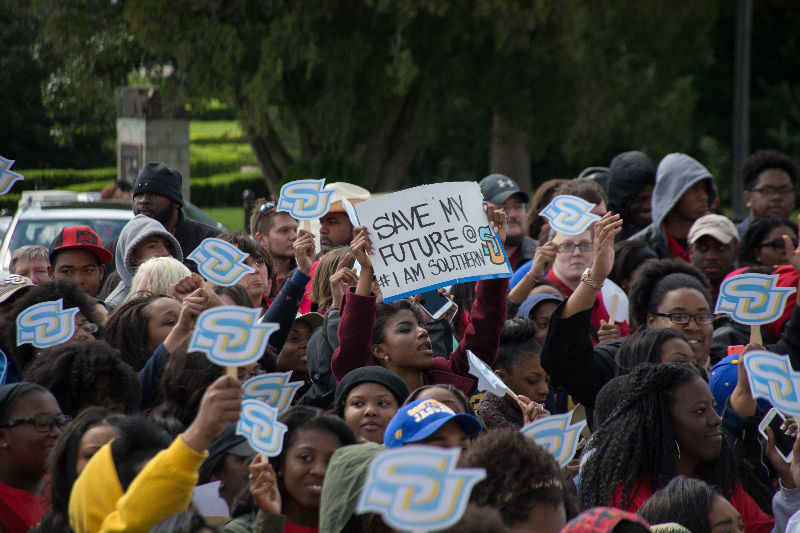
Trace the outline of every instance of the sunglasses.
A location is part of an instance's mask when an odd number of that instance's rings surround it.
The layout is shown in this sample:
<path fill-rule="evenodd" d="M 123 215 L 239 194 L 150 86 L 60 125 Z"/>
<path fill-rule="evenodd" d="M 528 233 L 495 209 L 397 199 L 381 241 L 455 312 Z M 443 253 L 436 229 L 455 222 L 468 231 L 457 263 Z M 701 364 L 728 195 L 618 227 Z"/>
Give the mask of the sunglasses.
<path fill-rule="evenodd" d="M 276 205 L 274 202 L 265 202 L 259 209 L 259 213 L 256 222 L 255 227 L 257 228 L 259 224 L 262 217 L 267 214 L 271 211 L 275 209 Z"/>

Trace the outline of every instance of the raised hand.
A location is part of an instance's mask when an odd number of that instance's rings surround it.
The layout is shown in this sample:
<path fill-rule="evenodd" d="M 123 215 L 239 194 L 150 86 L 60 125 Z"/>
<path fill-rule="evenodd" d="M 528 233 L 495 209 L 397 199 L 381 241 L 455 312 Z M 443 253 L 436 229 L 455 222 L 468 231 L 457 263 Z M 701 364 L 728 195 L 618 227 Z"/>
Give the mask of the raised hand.
<path fill-rule="evenodd" d="M 302 229 L 299 230 L 297 239 L 293 242 L 293 246 L 298 269 L 302 272 L 307 275 L 309 274 L 315 257 L 315 251 L 314 234 L 308 231 Z"/>
<path fill-rule="evenodd" d="M 542 245 L 537 248 L 528 275 L 537 281 L 541 280 L 545 274 L 549 271 L 556 257 L 558 250 L 558 245 L 554 242 L 550 241 Z"/>
<path fill-rule="evenodd" d="M 277 515 L 281 514 L 282 500 L 278 486 L 276 473 L 266 458 L 261 454 L 257 454 L 253 461 L 249 467 L 249 489 L 255 501 L 259 508 L 270 514 Z"/>
<path fill-rule="evenodd" d="M 332 299 L 331 308 L 336 309 L 340 309 L 344 293 L 348 288 L 357 284 L 358 278 L 354 270 L 347 266 L 350 258 L 350 253 L 349 251 L 338 264 L 336 272 L 330 276 L 329 281 Z"/>
<path fill-rule="evenodd" d="M 484 209 L 486 210 L 490 228 L 496 233 L 501 244 L 504 244 L 506 237 L 508 224 L 506 215 L 501 207 L 497 207 L 488 202 L 483 202 Z"/>
<path fill-rule="evenodd" d="M 221 434 L 226 424 L 238 421 L 241 408 L 242 396 L 241 385 L 237 379 L 229 376 L 221 376 L 208 387 L 203 395 L 196 417 L 184 433 L 182 438 L 187 445 L 196 451 L 201 453 L 205 451 L 212 440 Z"/>
<path fill-rule="evenodd" d="M 596 222 L 594 229 L 594 257 L 591 269 L 591 278 L 598 283 L 602 283 L 607 277 L 613 267 L 615 254 L 613 246 L 615 237 L 622 229 L 622 220 L 618 214 L 612 214 L 608 211 L 600 220 Z"/>

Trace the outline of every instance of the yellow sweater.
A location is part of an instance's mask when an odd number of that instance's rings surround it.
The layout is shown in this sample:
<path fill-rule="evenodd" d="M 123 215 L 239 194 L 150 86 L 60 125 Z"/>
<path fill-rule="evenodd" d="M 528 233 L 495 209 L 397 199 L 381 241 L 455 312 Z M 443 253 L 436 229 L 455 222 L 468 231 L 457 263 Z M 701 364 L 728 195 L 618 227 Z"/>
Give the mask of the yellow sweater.
<path fill-rule="evenodd" d="M 106 444 L 93 456 L 73 486 L 69 503 L 69 516 L 72 529 L 77 533 L 147 533 L 156 524 L 165 518 L 188 509 L 193 489 L 198 479 L 198 470 L 208 452 L 201 454 L 186 446 L 180 434 L 168 448 L 155 455 L 129 485 L 127 492 L 123 493 L 113 462 L 110 443 Z"/>

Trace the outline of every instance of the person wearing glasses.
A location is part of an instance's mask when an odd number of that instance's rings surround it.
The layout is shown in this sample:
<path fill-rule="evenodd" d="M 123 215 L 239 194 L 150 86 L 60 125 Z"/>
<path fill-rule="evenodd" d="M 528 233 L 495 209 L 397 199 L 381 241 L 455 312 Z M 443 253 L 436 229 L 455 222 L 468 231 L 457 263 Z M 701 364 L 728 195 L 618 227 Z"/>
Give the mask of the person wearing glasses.
<path fill-rule="evenodd" d="M 48 468 L 48 457 L 62 431 L 70 420 L 69 416 L 63 415 L 54 396 L 45 388 L 29 382 L 19 382 L 14 384 L 0 386 L 0 531 L 7 533 L 22 533 L 37 525 L 50 506 L 49 496 L 45 487 L 44 478 Z"/>
<path fill-rule="evenodd" d="M 738 234 L 743 237 L 753 221 L 760 217 L 771 216 L 789 220 L 795 205 L 795 193 L 794 189 L 797 182 L 798 172 L 796 164 L 788 155 L 772 150 L 759 150 L 748 157 L 742 168 L 741 178 L 744 186 L 743 197 L 745 205 L 749 210 L 749 216 L 737 225 Z"/>
<path fill-rule="evenodd" d="M 580 286 L 594 261 L 594 230 L 589 229 L 578 235 L 566 235 L 551 231 L 551 242 L 556 242 L 557 251 L 550 270 L 543 278 L 557 287 L 564 295 L 569 296 Z M 612 322 L 602 295 L 602 290 L 598 290 L 601 297 L 595 299 L 592 307 L 591 320 L 592 331 L 591 332 L 592 343 L 609 341 L 623 336 L 627 336 L 629 332 L 627 322 Z"/>

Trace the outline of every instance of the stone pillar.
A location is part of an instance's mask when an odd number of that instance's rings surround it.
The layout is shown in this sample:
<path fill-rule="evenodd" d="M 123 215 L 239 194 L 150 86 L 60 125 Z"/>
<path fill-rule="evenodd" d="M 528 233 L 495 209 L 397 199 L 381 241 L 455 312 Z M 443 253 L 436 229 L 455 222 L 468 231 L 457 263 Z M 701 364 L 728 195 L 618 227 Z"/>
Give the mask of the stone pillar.
<path fill-rule="evenodd" d="M 160 161 L 176 169 L 183 176 L 182 193 L 185 200 L 190 200 L 189 122 L 185 117 L 182 98 L 177 97 L 166 103 L 162 97 L 157 87 L 123 87 L 118 90 L 117 133 L 118 179 L 133 184 L 143 164 L 150 161 Z"/>

